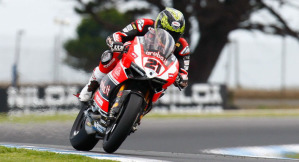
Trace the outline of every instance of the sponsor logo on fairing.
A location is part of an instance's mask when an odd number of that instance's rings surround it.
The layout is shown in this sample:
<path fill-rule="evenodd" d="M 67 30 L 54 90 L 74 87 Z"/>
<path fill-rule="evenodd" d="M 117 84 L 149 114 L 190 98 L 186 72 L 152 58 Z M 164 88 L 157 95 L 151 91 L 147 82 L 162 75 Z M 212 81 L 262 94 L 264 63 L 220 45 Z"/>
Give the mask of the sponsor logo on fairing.
<path fill-rule="evenodd" d="M 115 58 L 114 58 L 106 65 L 104 65 L 104 68 L 108 68 L 111 64 L 115 62 Z"/>
<path fill-rule="evenodd" d="M 116 78 L 117 79 L 120 75 L 122 69 L 120 68 L 122 67 L 117 66 L 119 67 L 115 67 L 117 68 L 113 70 L 114 75 Z"/>
<path fill-rule="evenodd" d="M 100 94 L 96 94 L 95 98 L 96 102 L 100 105 L 98 106 L 102 106 L 103 104 L 103 102 L 99 95 Z"/>
<path fill-rule="evenodd" d="M 110 85 L 105 85 L 106 81 L 107 80 L 103 81 L 102 79 L 100 86 L 100 88 L 104 94 L 108 95 L 110 91 Z"/>
<path fill-rule="evenodd" d="M 168 75 L 169 78 L 174 78 L 174 74 L 170 73 Z"/>
<path fill-rule="evenodd" d="M 146 53 L 144 54 L 148 55 L 153 56 L 158 58 L 164 62 L 167 60 L 162 56 L 161 57 L 160 52 L 146 51 Z"/>
<path fill-rule="evenodd" d="M 132 55 L 134 59 L 135 59 L 139 56 L 135 53 L 133 52 L 130 54 Z"/>

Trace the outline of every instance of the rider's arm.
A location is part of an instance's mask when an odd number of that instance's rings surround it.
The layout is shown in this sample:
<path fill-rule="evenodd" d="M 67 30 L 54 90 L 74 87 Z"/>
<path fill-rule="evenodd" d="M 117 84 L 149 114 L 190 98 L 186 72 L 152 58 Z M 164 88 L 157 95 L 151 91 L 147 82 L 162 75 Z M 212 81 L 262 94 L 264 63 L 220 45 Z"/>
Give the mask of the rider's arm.
<path fill-rule="evenodd" d="M 115 42 L 119 42 L 124 43 L 132 40 L 136 37 L 134 36 L 141 36 L 145 34 L 148 30 L 149 27 L 153 27 L 154 22 L 152 19 L 148 19 L 140 18 L 142 19 L 137 19 L 137 20 L 131 23 L 124 28 L 120 31 L 118 31 L 107 37 L 106 42 L 109 47 L 113 47 L 113 43 Z"/>
<path fill-rule="evenodd" d="M 184 38 L 180 38 L 178 42 L 177 44 L 176 42 L 176 48 L 174 52 L 174 53 L 177 58 L 179 62 L 179 72 L 180 76 L 177 80 L 177 84 L 178 84 L 183 88 L 185 88 L 187 86 L 188 78 L 188 73 L 190 58 L 190 51 L 189 46 L 187 42 Z"/>

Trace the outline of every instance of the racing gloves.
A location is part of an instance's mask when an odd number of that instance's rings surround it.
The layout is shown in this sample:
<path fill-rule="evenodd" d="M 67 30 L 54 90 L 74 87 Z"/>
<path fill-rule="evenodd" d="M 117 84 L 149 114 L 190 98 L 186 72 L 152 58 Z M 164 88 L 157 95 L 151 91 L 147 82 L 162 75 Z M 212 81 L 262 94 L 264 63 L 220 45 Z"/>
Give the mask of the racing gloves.
<path fill-rule="evenodd" d="M 188 85 L 188 72 L 181 68 L 179 73 L 177 77 L 174 85 L 177 87 L 180 87 L 178 88 L 183 89 L 187 87 Z"/>
<path fill-rule="evenodd" d="M 112 52 L 122 52 L 124 48 L 124 46 L 122 42 L 112 42 L 112 44 L 110 46 Z"/>

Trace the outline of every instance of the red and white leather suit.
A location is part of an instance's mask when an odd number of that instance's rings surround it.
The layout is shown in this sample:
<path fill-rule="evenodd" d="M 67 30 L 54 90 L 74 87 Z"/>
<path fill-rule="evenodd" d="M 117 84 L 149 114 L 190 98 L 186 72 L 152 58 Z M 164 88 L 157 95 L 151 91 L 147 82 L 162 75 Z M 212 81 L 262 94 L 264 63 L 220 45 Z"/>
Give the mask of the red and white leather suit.
<path fill-rule="evenodd" d="M 120 42 L 124 43 L 132 40 L 137 36 L 142 36 L 146 34 L 148 32 L 149 28 L 154 28 L 154 25 L 155 21 L 151 19 L 148 19 L 142 18 L 135 21 L 128 25 L 121 31 L 116 32 L 109 36 L 108 37 L 106 41 L 108 46 L 110 46 L 114 42 Z M 174 52 L 175 57 L 176 56 L 179 61 L 179 66 L 181 75 L 183 75 L 187 78 L 188 73 L 190 54 L 190 52 L 189 47 L 187 42 L 184 38 L 180 38 L 176 43 L 176 48 Z M 107 73 L 111 71 L 115 66 L 120 59 L 119 56 L 120 53 L 114 52 L 113 57 L 110 62 L 102 63 L 104 62 L 100 61 L 99 68 L 102 73 Z"/>
<path fill-rule="evenodd" d="M 81 101 L 88 101 L 91 97 L 93 89 L 99 84 L 101 79 L 115 67 L 118 62 L 121 58 L 121 52 L 114 52 L 111 56 L 111 51 L 108 57 L 106 57 L 107 51 L 105 51 L 102 56 L 99 66 L 95 68 L 91 77 L 88 84 L 84 87 L 79 96 Z M 107 37 L 106 42 L 109 47 L 112 47 L 113 43 L 118 42 L 125 44 L 133 40 L 137 36 L 142 36 L 146 34 L 150 28 L 154 28 L 155 21 L 151 19 L 140 18 L 142 19 L 138 19 L 125 27 L 122 31 L 118 31 Z M 176 42 L 176 49 L 174 50 L 174 54 L 177 58 L 179 62 L 179 72 L 183 80 L 188 80 L 188 73 L 190 54 L 189 46 L 186 40 L 182 36 L 179 40 L 175 40 Z M 187 82 L 186 85 L 187 87 Z"/>

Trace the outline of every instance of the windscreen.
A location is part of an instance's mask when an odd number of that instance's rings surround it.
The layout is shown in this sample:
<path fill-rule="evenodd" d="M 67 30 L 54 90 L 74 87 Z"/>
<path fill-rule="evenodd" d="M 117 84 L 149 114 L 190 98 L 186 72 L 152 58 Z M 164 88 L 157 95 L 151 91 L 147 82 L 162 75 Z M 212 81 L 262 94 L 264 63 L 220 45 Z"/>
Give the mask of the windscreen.
<path fill-rule="evenodd" d="M 173 38 L 167 31 L 157 28 L 159 29 L 153 30 L 149 30 L 144 36 L 144 49 L 146 54 L 148 54 L 159 57 L 163 57 L 162 61 L 163 60 L 166 60 L 173 52 L 175 47 L 175 43 Z"/>

